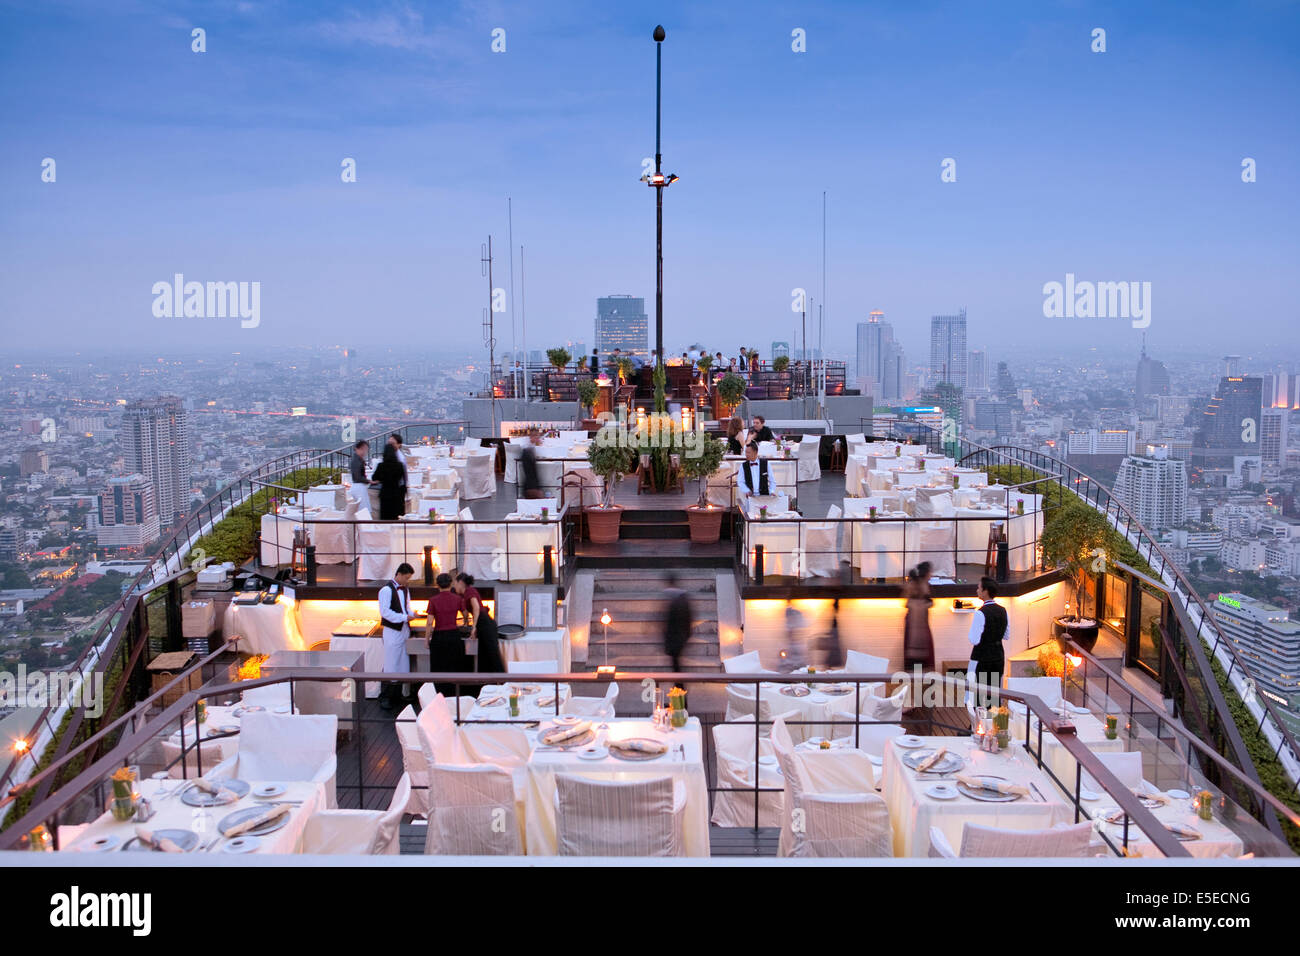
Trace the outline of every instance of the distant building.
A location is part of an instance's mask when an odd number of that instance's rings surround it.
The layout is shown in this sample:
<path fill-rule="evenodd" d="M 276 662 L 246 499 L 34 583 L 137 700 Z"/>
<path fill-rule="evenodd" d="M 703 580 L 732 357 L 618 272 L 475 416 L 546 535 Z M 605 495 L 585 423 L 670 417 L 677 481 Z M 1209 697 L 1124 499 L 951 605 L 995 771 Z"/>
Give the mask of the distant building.
<path fill-rule="evenodd" d="M 1288 449 L 1288 433 L 1290 409 L 1285 407 L 1264 407 L 1261 413 L 1260 438 L 1260 456 L 1264 465 L 1280 466 L 1285 463 Z"/>
<path fill-rule="evenodd" d="M 967 383 L 967 323 L 966 312 L 963 308 L 958 314 L 945 316 L 937 315 L 931 317 L 930 348 L 930 376 L 933 383 L 947 382 L 964 389 Z"/>
<path fill-rule="evenodd" d="M 969 355 L 967 373 L 967 393 L 973 395 L 981 395 L 987 392 L 990 387 L 988 352 L 981 350 L 972 350 Z"/>
<path fill-rule="evenodd" d="M 998 397 L 1004 402 L 1012 402 L 1017 400 L 1018 390 L 1014 378 L 1010 373 L 1006 362 L 999 362 L 997 367 L 996 390 Z"/>
<path fill-rule="evenodd" d="M 974 419 L 973 426 L 976 430 L 989 432 L 1001 437 L 1011 436 L 1013 432 L 1013 409 L 1011 404 L 1005 402 L 988 400 L 976 400 L 974 404 Z"/>
<path fill-rule="evenodd" d="M 1239 655 L 1256 683 L 1257 692 L 1283 711 L 1282 715 L 1293 728 L 1300 727 L 1300 623 L 1291 621 L 1285 610 L 1240 593 L 1221 593 L 1212 606 L 1212 613 L 1226 637 L 1233 642 Z"/>
<path fill-rule="evenodd" d="M 124 411 L 119 436 L 124 449 L 124 460 L 127 473 L 143 475 L 152 485 L 157 518 L 165 527 L 174 524 L 187 510 L 190 503 L 191 477 L 191 446 L 188 414 L 180 397 L 164 396 L 130 403 Z"/>
<path fill-rule="evenodd" d="M 38 448 L 27 448 L 20 455 L 20 476 L 25 478 L 35 474 L 48 472 L 48 455 L 45 450 Z"/>
<path fill-rule="evenodd" d="M 1125 429 L 1089 429 L 1080 431 L 1071 430 L 1066 437 L 1067 456 L 1072 459 L 1079 456 L 1114 455 L 1126 456 L 1134 454 L 1136 437 L 1133 431 Z"/>
<path fill-rule="evenodd" d="M 156 539 L 160 532 L 159 518 L 155 508 L 152 483 L 139 473 L 109 480 L 107 490 L 100 495 L 97 516 L 97 541 L 102 546 L 125 547 L 141 547 Z"/>
<path fill-rule="evenodd" d="M 770 356 L 774 359 L 780 356 L 791 357 L 791 351 L 789 342 L 779 341 L 773 341 L 771 344 L 771 349 Z"/>
<path fill-rule="evenodd" d="M 1193 464 L 1213 468 L 1231 467 L 1233 458 L 1239 456 L 1259 455 L 1262 405 L 1262 380 L 1257 377 L 1241 377 L 1229 376 L 1221 379 L 1216 393 L 1207 403 L 1198 421 L 1192 453 Z"/>
<path fill-rule="evenodd" d="M 1137 410 L 1141 414 L 1154 397 L 1169 394 L 1170 382 L 1168 373 L 1163 363 L 1149 357 L 1145 351 L 1145 336 L 1137 367 L 1134 397 Z"/>
<path fill-rule="evenodd" d="M 1160 447 L 1147 447 L 1147 455 L 1126 457 L 1120 466 L 1114 486 L 1116 496 L 1148 530 L 1161 530 L 1176 527 L 1186 522 L 1188 480 L 1185 462 L 1168 457 L 1167 449 Z"/>
<path fill-rule="evenodd" d="M 17 562 L 21 544 L 18 532 L 13 529 L 2 529 L 0 533 L 0 562 Z"/>
<path fill-rule="evenodd" d="M 634 356 L 648 363 L 651 358 L 648 335 L 648 319 L 645 309 L 645 299 L 627 295 L 615 295 L 598 298 L 595 331 L 595 349 L 599 352 L 602 369 L 615 348 L 620 349 L 622 356 Z"/>

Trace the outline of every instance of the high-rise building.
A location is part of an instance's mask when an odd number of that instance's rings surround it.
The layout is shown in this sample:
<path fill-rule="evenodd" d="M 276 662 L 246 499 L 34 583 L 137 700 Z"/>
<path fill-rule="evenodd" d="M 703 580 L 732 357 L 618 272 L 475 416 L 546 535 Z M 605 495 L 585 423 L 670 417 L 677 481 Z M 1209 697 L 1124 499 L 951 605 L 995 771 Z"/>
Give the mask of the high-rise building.
<path fill-rule="evenodd" d="M 856 384 L 865 393 L 881 395 L 885 375 L 884 364 L 886 347 L 893 342 L 893 332 L 891 324 L 883 320 L 884 313 L 878 309 L 869 313 L 868 320 L 857 324 L 856 357 Z"/>
<path fill-rule="evenodd" d="M 188 510 L 191 483 L 191 450 L 188 415 L 181 399 L 172 395 L 133 402 L 125 407 L 119 437 L 124 449 L 124 460 L 127 473 L 137 473 L 145 477 L 153 487 L 156 512 L 159 521 L 166 527 L 174 523 Z"/>
<path fill-rule="evenodd" d="M 48 456 L 45 450 L 38 448 L 27 448 L 20 455 L 20 476 L 25 478 L 37 473 L 42 473 L 48 471 Z"/>
<path fill-rule="evenodd" d="M 908 374 L 906 366 L 906 355 L 897 341 L 888 343 L 885 347 L 882 362 L 882 372 L 883 378 L 879 389 L 872 393 L 878 397 L 888 400 L 899 400 L 909 393 Z"/>
<path fill-rule="evenodd" d="M 1260 428 L 1260 453 L 1263 464 L 1280 466 L 1285 463 L 1288 449 L 1288 434 L 1290 409 L 1285 407 L 1266 407 L 1262 409 Z"/>
<path fill-rule="evenodd" d="M 19 533 L 13 529 L 0 529 L 0 562 L 17 562 L 20 550 L 20 540 Z"/>
<path fill-rule="evenodd" d="M 1144 526 L 1152 530 L 1161 530 L 1180 526 L 1186 522 L 1188 481 L 1185 462 L 1168 457 L 1168 449 L 1162 446 L 1148 446 L 1144 456 L 1129 456 L 1121 463 L 1114 486 L 1116 497 L 1127 506 Z"/>
<path fill-rule="evenodd" d="M 972 350 L 969 355 L 967 374 L 967 394 L 985 394 L 990 388 L 988 353 L 983 350 Z"/>
<path fill-rule="evenodd" d="M 107 490 L 99 495 L 97 517 L 97 541 L 101 546 L 140 547 L 157 538 L 160 532 L 159 517 L 155 508 L 153 483 L 139 473 L 109 479 Z"/>
<path fill-rule="evenodd" d="M 1071 430 L 1067 435 L 1066 448 L 1068 457 L 1073 458 L 1082 455 L 1132 455 L 1135 450 L 1135 433 L 1126 429 L 1088 429 L 1080 431 Z"/>
<path fill-rule="evenodd" d="M 1193 463 L 1205 467 L 1231 467 L 1234 457 L 1260 455 L 1260 430 L 1262 406 L 1262 380 L 1257 377 L 1229 377 L 1221 378 L 1216 394 L 1207 403 L 1197 426 L 1193 450 Z"/>
<path fill-rule="evenodd" d="M 623 356 L 635 356 L 647 362 L 651 359 L 648 341 L 648 321 L 644 299 L 627 295 L 614 295 L 598 298 L 595 328 L 595 347 L 600 355 L 602 369 L 615 348 L 619 348 Z"/>
<path fill-rule="evenodd" d="M 1014 378 L 1010 373 L 1006 362 L 999 362 L 997 367 L 996 390 L 999 399 L 1006 402 L 1013 402 L 1017 400 L 1018 390 Z"/>
<path fill-rule="evenodd" d="M 1013 409 L 1010 403 L 991 400 L 975 400 L 974 405 L 974 429 L 991 433 L 998 437 L 1010 437 L 1013 433 Z"/>
<path fill-rule="evenodd" d="M 1170 385 L 1169 375 L 1163 363 L 1148 356 L 1145 351 L 1145 336 L 1137 367 L 1135 390 L 1135 406 L 1140 414 L 1144 413 L 1146 405 L 1156 396 L 1168 394 Z"/>
<path fill-rule="evenodd" d="M 1224 357 L 1224 376 L 1231 378 L 1241 376 L 1241 355 L 1229 355 Z"/>
<path fill-rule="evenodd" d="M 1226 637 L 1232 641 L 1256 685 L 1257 692 L 1282 710 L 1278 713 L 1294 730 L 1300 727 L 1300 623 L 1291 621 L 1286 610 L 1239 593 L 1221 593 L 1212 606 L 1212 613 Z"/>
<path fill-rule="evenodd" d="M 932 382 L 948 382 L 964 389 L 967 383 L 967 322 L 965 308 L 957 314 L 946 316 L 934 315 L 931 320 L 930 373 Z"/>

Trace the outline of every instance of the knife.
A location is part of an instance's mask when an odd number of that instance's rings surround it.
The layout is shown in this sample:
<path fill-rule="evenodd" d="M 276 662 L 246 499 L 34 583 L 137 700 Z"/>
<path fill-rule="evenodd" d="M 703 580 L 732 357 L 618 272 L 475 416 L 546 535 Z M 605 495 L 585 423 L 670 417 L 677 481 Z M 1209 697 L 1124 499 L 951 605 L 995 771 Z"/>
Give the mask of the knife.
<path fill-rule="evenodd" d="M 1034 782 L 1030 781 L 1029 785 L 1033 791 L 1038 797 L 1040 802 L 1046 803 L 1047 801 L 1043 795 L 1039 790 Z"/>

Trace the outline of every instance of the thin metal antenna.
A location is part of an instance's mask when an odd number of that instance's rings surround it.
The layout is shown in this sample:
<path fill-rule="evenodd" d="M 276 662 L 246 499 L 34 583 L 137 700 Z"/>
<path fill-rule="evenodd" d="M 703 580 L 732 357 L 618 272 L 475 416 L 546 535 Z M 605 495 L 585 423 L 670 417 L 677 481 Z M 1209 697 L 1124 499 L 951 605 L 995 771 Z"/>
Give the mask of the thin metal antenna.
<path fill-rule="evenodd" d="M 826 301 L 826 191 L 823 191 L 822 268 L 822 296 L 819 314 L 819 349 L 821 353 L 820 368 L 820 375 L 818 381 L 818 406 L 821 417 L 825 418 L 826 358 L 824 344 L 825 319 L 824 314 L 824 305 Z"/>
<path fill-rule="evenodd" d="M 492 252 L 492 238 L 490 234 L 487 243 L 482 245 L 481 258 L 481 273 L 488 279 L 488 305 L 484 312 L 483 326 L 484 344 L 489 348 L 489 366 L 487 378 L 491 404 L 491 437 L 496 437 L 498 432 L 494 372 L 496 339 L 494 333 L 493 305 Z"/>
<path fill-rule="evenodd" d="M 527 397 L 528 385 L 528 362 L 526 328 L 526 288 L 524 272 L 524 248 L 521 243 L 520 250 L 520 287 L 521 309 L 521 332 L 524 354 L 523 366 L 525 381 L 524 385 L 525 397 Z"/>
<path fill-rule="evenodd" d="M 512 199 L 508 196 L 508 248 L 510 252 L 510 300 L 511 322 L 511 343 L 512 359 L 518 361 L 516 340 L 514 271 L 513 266 L 513 233 L 512 210 Z M 513 384 L 513 368 L 512 370 L 512 386 Z"/>

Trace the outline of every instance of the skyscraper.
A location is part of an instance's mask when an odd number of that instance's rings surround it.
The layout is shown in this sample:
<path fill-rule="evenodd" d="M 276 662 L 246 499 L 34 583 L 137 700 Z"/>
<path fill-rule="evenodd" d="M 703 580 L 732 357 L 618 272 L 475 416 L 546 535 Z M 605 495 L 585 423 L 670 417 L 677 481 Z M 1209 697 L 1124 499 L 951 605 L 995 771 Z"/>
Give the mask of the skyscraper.
<path fill-rule="evenodd" d="M 152 483 L 140 473 L 109 479 L 108 489 L 99 495 L 97 540 L 100 545 L 140 547 L 157 538 L 160 532 L 159 519 L 154 506 L 154 492 Z"/>
<path fill-rule="evenodd" d="M 868 320 L 857 324 L 856 375 L 856 385 L 865 392 L 879 395 L 884 376 L 883 364 L 885 347 L 893 341 L 892 325 L 883 321 L 884 313 L 878 309 L 869 313 Z"/>
<path fill-rule="evenodd" d="M 595 347 L 599 352 L 603 369 L 613 349 L 618 348 L 624 356 L 633 355 L 647 362 L 651 359 L 648 344 L 648 322 L 644 299 L 624 294 L 598 298 L 595 331 Z"/>
<path fill-rule="evenodd" d="M 934 383 L 947 382 L 962 388 L 967 385 L 967 327 L 966 312 L 964 308 L 956 315 L 942 316 L 936 315 L 931 318 L 930 376 Z"/>
<path fill-rule="evenodd" d="M 1114 486 L 1115 496 L 1131 510 L 1144 526 L 1153 531 L 1176 527 L 1186 522 L 1188 480 L 1185 462 L 1168 457 L 1168 449 L 1162 446 L 1147 446 L 1147 455 L 1126 457 L 1121 464 Z"/>
<path fill-rule="evenodd" d="M 988 353 L 983 350 L 972 350 L 969 355 L 969 361 L 967 373 L 968 381 L 967 390 L 968 394 L 982 394 L 987 392 L 990 386 L 989 379 L 989 364 Z"/>
<path fill-rule="evenodd" d="M 1285 407 L 1264 407 L 1261 412 L 1260 437 L 1261 444 L 1260 453 L 1264 465 L 1281 465 L 1285 463 L 1288 447 L 1288 434 L 1290 409 Z"/>
<path fill-rule="evenodd" d="M 125 407 L 120 432 L 127 474 L 137 473 L 149 481 L 153 488 L 155 505 L 160 522 L 166 527 L 174 523 L 188 508 L 191 483 L 191 451 L 187 412 L 181 399 L 175 396 L 164 396 L 134 402 Z"/>
<path fill-rule="evenodd" d="M 997 367 L 996 390 L 999 399 L 1006 402 L 1013 402 L 1017 400 L 1017 388 L 1014 378 L 1010 373 L 1006 362 L 999 362 Z"/>
<path fill-rule="evenodd" d="M 1220 382 L 1216 393 L 1207 403 L 1197 427 L 1192 456 L 1193 463 L 1207 467 L 1232 467 L 1234 457 L 1260 455 L 1260 440 L 1262 401 L 1262 380 L 1257 377 L 1223 377 Z"/>
<path fill-rule="evenodd" d="M 1145 335 L 1136 371 L 1135 398 L 1135 407 L 1140 414 L 1144 413 L 1145 407 L 1155 396 L 1169 394 L 1170 381 L 1168 373 L 1162 362 L 1149 358 L 1145 351 Z"/>

